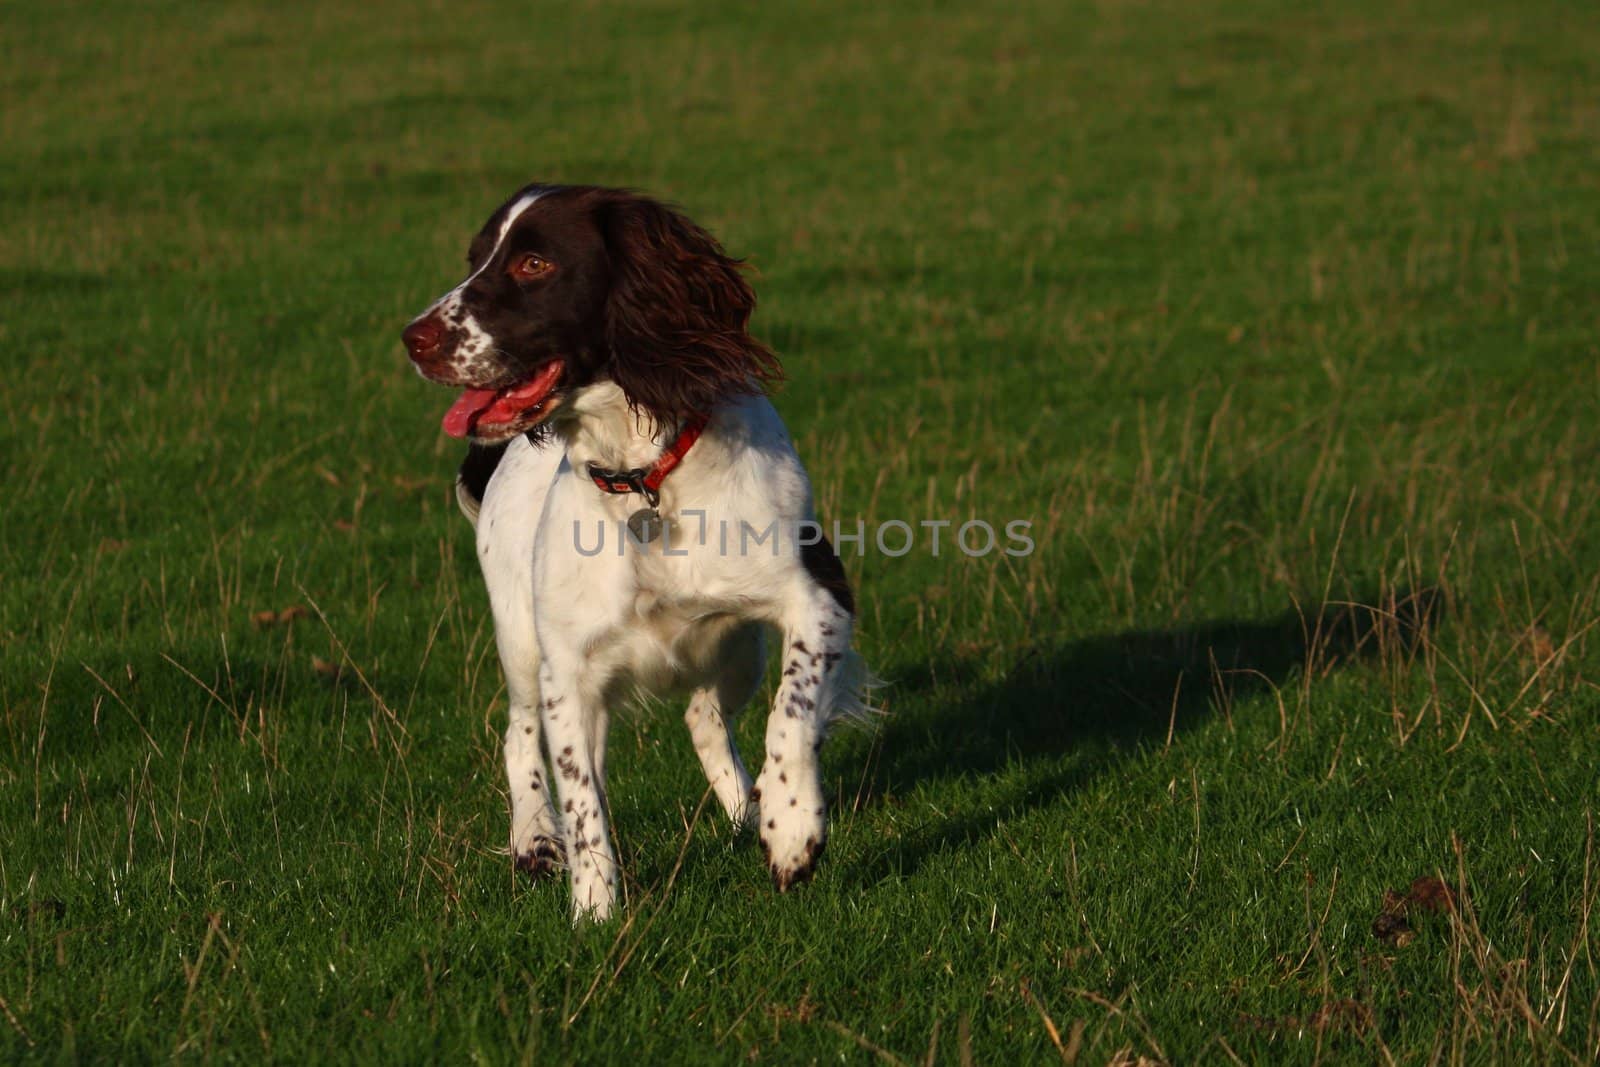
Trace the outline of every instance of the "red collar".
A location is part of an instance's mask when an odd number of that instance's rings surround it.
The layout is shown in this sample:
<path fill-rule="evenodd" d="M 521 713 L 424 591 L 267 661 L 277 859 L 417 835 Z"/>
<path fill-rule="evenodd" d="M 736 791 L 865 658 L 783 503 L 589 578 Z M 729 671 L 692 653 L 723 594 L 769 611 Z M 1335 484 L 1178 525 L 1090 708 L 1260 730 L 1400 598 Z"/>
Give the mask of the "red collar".
<path fill-rule="evenodd" d="M 595 464 L 589 464 L 588 472 L 595 485 L 603 491 L 612 494 L 641 493 L 653 509 L 659 502 L 659 490 L 666 477 L 678 466 L 701 435 L 709 421 L 709 415 L 695 414 L 687 421 L 673 440 L 649 469 L 635 468 L 620 471 L 604 469 Z"/>

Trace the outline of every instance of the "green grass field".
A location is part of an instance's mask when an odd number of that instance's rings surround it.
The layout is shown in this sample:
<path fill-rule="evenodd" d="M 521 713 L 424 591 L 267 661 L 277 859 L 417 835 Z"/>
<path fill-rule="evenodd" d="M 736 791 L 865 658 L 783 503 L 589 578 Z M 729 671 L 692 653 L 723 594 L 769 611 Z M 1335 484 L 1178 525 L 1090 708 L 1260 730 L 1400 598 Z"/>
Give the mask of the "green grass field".
<path fill-rule="evenodd" d="M 919 1062 L 1593 1063 L 1600 1054 L 1600 509 L 1600 23 L 1591 4 L 1217 3 L 750 5 L 408 3 L 385 5 L 7 4 L 0 39 L 0 366 L 0 1061 Z M 824 753 L 834 832 L 815 884 L 778 898 L 752 841 L 733 840 L 714 808 L 674 704 L 615 722 L 609 781 L 629 899 L 617 920 L 574 931 L 563 884 L 523 885 L 504 854 L 503 691 L 469 533 L 449 491 L 460 448 L 437 430 L 451 396 L 408 370 L 397 330 L 460 274 L 468 237 L 505 195 L 531 179 L 634 185 L 677 201 L 759 270 L 757 329 L 784 357 L 790 381 L 778 396 L 830 520 L 1032 520 L 1033 556 L 846 556 L 861 602 L 859 646 L 887 680 L 879 729 L 839 733 Z M 1453 904 L 1410 903 L 1406 930 L 1373 931 L 1417 878 L 1442 880 Z M 763 708 L 740 722 L 745 754 L 760 753 Z"/>

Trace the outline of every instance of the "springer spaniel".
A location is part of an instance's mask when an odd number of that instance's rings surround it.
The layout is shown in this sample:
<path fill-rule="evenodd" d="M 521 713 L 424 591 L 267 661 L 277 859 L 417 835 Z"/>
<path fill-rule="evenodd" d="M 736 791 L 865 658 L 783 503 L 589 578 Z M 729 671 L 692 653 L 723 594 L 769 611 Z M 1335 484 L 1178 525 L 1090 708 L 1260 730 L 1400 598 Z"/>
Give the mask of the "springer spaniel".
<path fill-rule="evenodd" d="M 402 340 L 424 378 L 464 390 L 442 419 L 445 432 L 471 441 L 457 481 L 457 498 L 473 523 L 509 696 L 505 759 L 511 793 L 511 851 L 517 867 L 536 877 L 569 867 L 575 917 L 607 918 L 618 900 L 619 876 L 603 791 L 609 710 L 633 690 L 691 690 L 685 721 L 711 788 L 737 828 L 754 823 L 779 892 L 809 879 L 826 843 L 826 810 L 817 755 L 831 720 L 863 713 L 864 666 L 850 648 L 855 603 L 838 558 L 815 522 L 808 476 L 764 388 L 782 374 L 775 356 L 747 332 L 755 294 L 713 236 L 667 206 L 624 190 L 531 184 L 497 210 L 469 246 L 469 275 L 405 328 Z M 765 736 L 766 759 L 753 786 L 735 746 L 731 721 L 761 683 L 768 626 L 782 632 L 784 668 Z M 552 761 L 560 815 L 552 804 L 541 737 Z"/>

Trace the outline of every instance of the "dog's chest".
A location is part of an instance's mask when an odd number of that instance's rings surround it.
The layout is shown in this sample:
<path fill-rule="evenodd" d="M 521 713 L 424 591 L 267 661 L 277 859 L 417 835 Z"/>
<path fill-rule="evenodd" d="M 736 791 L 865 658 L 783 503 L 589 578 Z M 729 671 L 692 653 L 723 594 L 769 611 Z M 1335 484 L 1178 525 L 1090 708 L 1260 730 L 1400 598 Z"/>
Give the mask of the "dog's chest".
<path fill-rule="evenodd" d="M 593 662 L 601 675 L 626 677 L 646 691 L 662 692 L 698 684 L 734 617 L 701 602 L 666 599 L 642 589 L 635 593 L 628 605 L 627 617 L 608 630 L 592 650 Z"/>
<path fill-rule="evenodd" d="M 702 522 L 668 513 L 664 534 L 647 544 L 627 543 L 622 557 L 634 595 L 634 612 L 642 620 L 660 618 L 661 626 L 725 612 L 747 613 L 770 599 L 775 577 L 776 541 L 771 539 L 762 548 L 750 549 L 725 536 L 719 540 L 714 529 Z"/>
<path fill-rule="evenodd" d="M 637 629 L 645 631 L 655 644 L 670 648 L 691 637 L 694 627 L 706 615 L 702 606 L 662 598 L 657 592 L 641 588 L 633 597 L 632 616 L 627 625 L 630 630 Z"/>

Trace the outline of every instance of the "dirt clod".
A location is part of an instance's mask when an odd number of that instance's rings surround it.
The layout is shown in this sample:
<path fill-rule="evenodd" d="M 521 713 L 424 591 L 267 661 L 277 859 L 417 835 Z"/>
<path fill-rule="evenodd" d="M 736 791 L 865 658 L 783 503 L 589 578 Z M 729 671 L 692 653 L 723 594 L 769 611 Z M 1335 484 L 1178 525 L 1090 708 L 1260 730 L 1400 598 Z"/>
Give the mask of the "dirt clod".
<path fill-rule="evenodd" d="M 1454 911 L 1456 907 L 1456 891 L 1441 879 L 1433 876 L 1420 876 L 1413 880 L 1404 894 L 1391 890 L 1385 890 L 1379 913 L 1375 918 L 1371 927 L 1373 936 L 1384 943 L 1403 948 L 1416 939 L 1416 933 L 1409 922 L 1413 915 Z"/>

